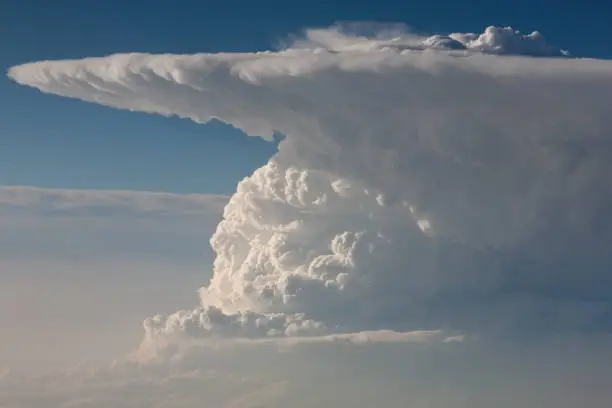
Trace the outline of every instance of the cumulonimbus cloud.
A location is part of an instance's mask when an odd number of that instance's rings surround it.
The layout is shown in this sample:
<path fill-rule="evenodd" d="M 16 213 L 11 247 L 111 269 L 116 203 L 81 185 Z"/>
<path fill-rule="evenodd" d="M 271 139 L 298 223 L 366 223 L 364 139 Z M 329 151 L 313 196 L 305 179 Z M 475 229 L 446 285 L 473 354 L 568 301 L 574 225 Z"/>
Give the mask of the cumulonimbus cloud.
<path fill-rule="evenodd" d="M 415 37 L 352 36 L 334 29 L 308 32 L 305 40 L 278 52 L 171 55 L 127 54 L 81 60 L 37 62 L 11 68 L 8 75 L 17 82 L 51 93 L 119 108 L 188 118 L 202 124 L 216 118 L 251 135 L 272 139 L 276 132 L 284 135 L 277 155 L 239 184 L 210 243 L 217 253 L 212 280 L 201 291 L 201 307 L 146 319 L 147 337 L 301 337 L 385 329 L 404 331 L 426 328 L 477 329 L 509 327 L 533 330 L 583 329 L 608 320 L 611 306 L 601 289 L 610 285 L 612 260 L 606 244 L 612 239 L 612 226 L 607 215 L 612 199 L 611 129 L 612 65 L 609 61 L 534 57 L 566 55 L 546 44 L 539 33 L 524 35 L 511 29 L 491 27 L 481 35 L 463 34 L 422 38 L 415 47 Z"/>

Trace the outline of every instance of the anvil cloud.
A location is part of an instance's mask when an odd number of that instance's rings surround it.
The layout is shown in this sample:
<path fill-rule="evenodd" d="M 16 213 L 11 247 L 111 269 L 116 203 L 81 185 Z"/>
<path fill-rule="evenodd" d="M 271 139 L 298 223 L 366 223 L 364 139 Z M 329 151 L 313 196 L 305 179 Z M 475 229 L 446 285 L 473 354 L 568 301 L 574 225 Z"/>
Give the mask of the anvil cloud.
<path fill-rule="evenodd" d="M 490 27 L 482 34 L 418 37 L 392 31 L 368 37 L 346 33 L 342 29 L 310 30 L 286 49 L 274 52 L 179 55 L 126 54 L 80 60 L 37 62 L 11 68 L 8 75 L 15 81 L 51 93 L 123 109 L 184 117 L 202 124 L 216 118 L 251 135 L 272 139 L 276 133 L 284 135 L 277 155 L 239 184 L 210 243 L 216 253 L 213 279 L 201 289 L 199 307 L 146 319 L 147 339 L 236 337 L 240 338 L 324 336 L 382 330 L 405 332 L 422 329 L 481 332 L 514 330 L 551 332 L 600 328 L 610 322 L 611 305 L 603 289 L 611 284 L 612 257 L 606 243 L 612 239 L 611 130 L 612 62 L 567 58 L 567 53 L 549 46 L 539 33 L 524 35 L 512 29 Z"/>

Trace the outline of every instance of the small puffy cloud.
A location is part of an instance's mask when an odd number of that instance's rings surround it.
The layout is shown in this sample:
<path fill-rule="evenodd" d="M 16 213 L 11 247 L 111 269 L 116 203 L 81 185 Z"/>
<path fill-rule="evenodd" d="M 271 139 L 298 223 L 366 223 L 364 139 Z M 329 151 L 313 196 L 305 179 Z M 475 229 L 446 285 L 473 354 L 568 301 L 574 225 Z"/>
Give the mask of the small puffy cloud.
<path fill-rule="evenodd" d="M 303 38 L 294 41 L 290 47 L 297 48 L 320 48 L 335 52 L 369 52 L 386 49 L 403 50 L 460 50 L 499 55 L 522 55 L 538 57 L 569 57 L 569 52 L 549 45 L 542 34 L 537 31 L 526 34 L 511 27 L 502 27 L 488 26 L 482 34 L 468 33 L 452 33 L 448 35 L 437 34 L 429 36 L 417 35 L 411 32 L 405 27 L 399 24 L 389 25 L 367 24 L 340 24 L 330 29 L 307 29 Z M 373 29 L 375 36 L 371 35 Z"/>
<path fill-rule="evenodd" d="M 540 32 L 534 31 L 528 34 L 524 34 L 510 27 L 502 27 L 488 26 L 482 34 L 464 33 L 451 33 L 444 44 L 448 44 L 448 39 L 457 41 L 468 49 L 490 54 L 526 55 L 540 57 L 569 56 L 569 52 L 550 46 Z"/>

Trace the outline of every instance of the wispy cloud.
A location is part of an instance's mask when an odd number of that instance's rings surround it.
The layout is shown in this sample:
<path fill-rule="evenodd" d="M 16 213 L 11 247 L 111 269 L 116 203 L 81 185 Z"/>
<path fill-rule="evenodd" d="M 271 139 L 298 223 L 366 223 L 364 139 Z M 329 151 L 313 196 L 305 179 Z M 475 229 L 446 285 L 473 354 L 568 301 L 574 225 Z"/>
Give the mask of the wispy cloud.
<path fill-rule="evenodd" d="M 143 191 L 54 189 L 24 186 L 0 186 L 0 217 L 4 211 L 23 211 L 42 214 L 93 215 L 154 215 L 159 216 L 166 215 L 173 216 L 222 214 L 222 210 L 228 200 L 228 196 L 211 194 L 176 194 L 161 192 L 147 192 Z"/>

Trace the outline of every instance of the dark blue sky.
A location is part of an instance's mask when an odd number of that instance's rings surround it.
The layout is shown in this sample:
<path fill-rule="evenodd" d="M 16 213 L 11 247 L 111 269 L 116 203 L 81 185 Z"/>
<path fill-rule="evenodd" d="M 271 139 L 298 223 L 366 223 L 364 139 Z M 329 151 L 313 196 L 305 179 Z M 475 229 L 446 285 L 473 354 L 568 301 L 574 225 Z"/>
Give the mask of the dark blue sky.
<path fill-rule="evenodd" d="M 305 27 L 329 25 L 337 21 L 365 21 L 404 22 L 421 32 L 481 31 L 488 25 L 510 25 L 522 31 L 540 30 L 551 44 L 570 50 L 573 55 L 612 58 L 611 27 L 612 7 L 609 2 L 593 0 L 587 2 L 567 1 L 438 1 L 434 2 L 398 1 L 247 1 L 89 0 L 2 0 L 0 8 L 0 64 L 6 69 L 13 65 L 36 60 L 99 56 L 119 52 L 181 53 L 262 50 Z M 0 81 L 0 184 L 77 188 L 107 188 L 226 193 L 233 191 L 237 181 L 265 162 L 274 151 L 274 145 L 246 136 L 218 124 L 200 126 L 187 121 L 119 111 L 48 95 L 12 83 L 6 78 Z"/>

